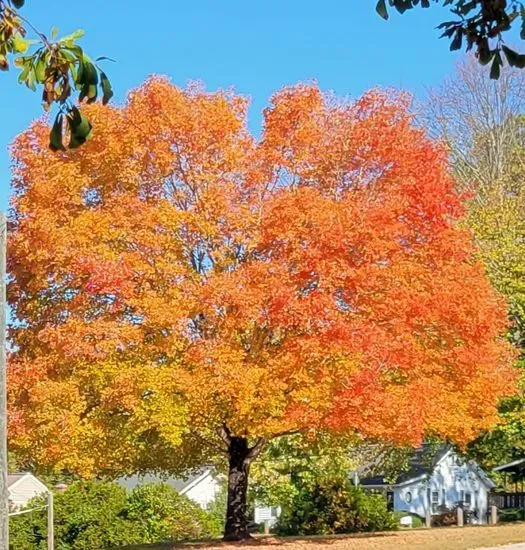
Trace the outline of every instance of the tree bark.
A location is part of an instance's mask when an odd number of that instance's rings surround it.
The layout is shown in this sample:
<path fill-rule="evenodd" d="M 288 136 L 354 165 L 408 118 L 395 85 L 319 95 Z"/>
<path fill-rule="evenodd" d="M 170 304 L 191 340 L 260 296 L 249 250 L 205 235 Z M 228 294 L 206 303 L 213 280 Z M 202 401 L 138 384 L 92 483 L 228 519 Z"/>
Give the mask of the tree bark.
<path fill-rule="evenodd" d="M 248 530 L 247 513 L 247 494 L 249 470 L 251 459 L 247 438 L 233 436 L 229 438 L 228 452 L 229 456 L 229 470 L 226 520 L 223 540 L 228 541 L 240 541 L 252 538 Z"/>

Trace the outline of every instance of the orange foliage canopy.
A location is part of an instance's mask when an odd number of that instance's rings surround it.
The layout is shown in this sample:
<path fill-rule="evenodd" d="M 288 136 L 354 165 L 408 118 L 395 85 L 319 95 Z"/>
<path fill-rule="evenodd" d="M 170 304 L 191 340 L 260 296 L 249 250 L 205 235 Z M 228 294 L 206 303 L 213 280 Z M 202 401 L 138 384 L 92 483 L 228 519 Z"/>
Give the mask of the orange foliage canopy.
<path fill-rule="evenodd" d="M 498 336 L 506 330 L 505 306 L 474 259 L 470 234 L 456 226 L 464 211 L 450 176 L 444 151 L 411 125 L 407 97 L 372 90 L 353 103 L 322 94 L 315 85 L 300 85 L 278 91 L 264 114 L 262 137 L 255 140 L 246 127 L 247 100 L 227 92 L 207 93 L 195 86 L 183 90 L 155 77 L 130 94 L 125 107 L 91 106 L 88 114 L 96 129 L 95 138 L 79 150 L 52 154 L 47 148 L 48 127 L 38 121 L 14 143 L 14 196 L 9 239 L 10 302 L 13 309 L 10 367 L 10 435 L 12 448 L 41 464 L 86 474 L 163 468 L 174 472 L 209 459 L 219 441 L 216 431 L 225 424 L 234 435 L 251 438 L 271 437 L 296 430 L 335 430 L 402 443 L 416 443 L 429 434 L 464 443 L 495 421 L 497 399 L 513 390 L 511 348 Z"/>

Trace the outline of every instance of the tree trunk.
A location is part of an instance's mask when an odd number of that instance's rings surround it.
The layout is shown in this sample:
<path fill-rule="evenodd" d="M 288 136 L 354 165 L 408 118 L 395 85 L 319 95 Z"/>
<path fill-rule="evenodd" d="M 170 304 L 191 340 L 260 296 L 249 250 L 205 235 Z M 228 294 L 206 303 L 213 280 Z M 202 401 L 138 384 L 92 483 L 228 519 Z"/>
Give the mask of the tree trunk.
<path fill-rule="evenodd" d="M 247 494 L 249 469 L 251 460 L 250 451 L 247 438 L 237 437 L 230 437 L 228 446 L 229 462 L 228 492 L 227 501 L 227 510 L 225 528 L 223 540 L 228 541 L 238 541 L 250 539 L 251 537 L 248 531 L 247 514 Z"/>

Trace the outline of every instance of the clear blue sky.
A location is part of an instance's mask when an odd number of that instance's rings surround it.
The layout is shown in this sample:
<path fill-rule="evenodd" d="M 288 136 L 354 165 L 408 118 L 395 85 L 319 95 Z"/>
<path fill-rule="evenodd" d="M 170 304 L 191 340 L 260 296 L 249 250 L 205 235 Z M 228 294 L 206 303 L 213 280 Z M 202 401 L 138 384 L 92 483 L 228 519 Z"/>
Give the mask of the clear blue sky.
<path fill-rule="evenodd" d="M 63 35 L 81 27 L 87 32 L 82 44 L 93 57 L 104 55 L 117 59 L 117 63 L 107 63 L 107 70 L 116 91 L 115 102 L 122 102 L 128 90 L 140 84 L 150 73 L 168 74 L 176 84 L 183 85 L 189 80 L 202 80 L 210 90 L 231 86 L 252 99 L 251 124 L 254 131 L 258 131 L 261 112 L 271 94 L 281 86 L 315 78 L 323 89 L 335 90 L 337 94 L 355 96 L 376 85 L 400 87 L 419 95 L 429 86 L 438 84 L 451 70 L 458 56 L 449 53 L 447 41 L 438 39 L 437 24 L 448 18 L 447 11 L 437 6 L 427 10 L 416 9 L 401 16 L 394 14 L 386 23 L 374 11 L 376 0 L 195 0 L 188 2 L 173 0 L 140 1 L 101 0 L 79 3 L 63 0 L 47 2 L 28 0 L 23 12 L 36 26 L 47 32 L 55 24 Z M 9 73 L 0 73 L 0 208 L 6 208 L 10 182 L 8 146 L 16 134 L 41 113 L 39 95 L 16 83 L 16 68 Z"/>

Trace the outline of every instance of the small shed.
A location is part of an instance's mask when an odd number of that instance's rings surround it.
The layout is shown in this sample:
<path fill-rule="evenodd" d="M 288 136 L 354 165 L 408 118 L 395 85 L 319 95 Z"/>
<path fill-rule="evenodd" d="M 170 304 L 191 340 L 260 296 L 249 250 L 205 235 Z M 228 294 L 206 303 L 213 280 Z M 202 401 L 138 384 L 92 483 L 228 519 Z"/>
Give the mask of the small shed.
<path fill-rule="evenodd" d="M 19 510 L 27 506 L 30 500 L 38 496 L 49 493 L 49 489 L 45 484 L 32 474 L 27 472 L 8 474 L 8 495 L 10 508 L 13 510 Z"/>

